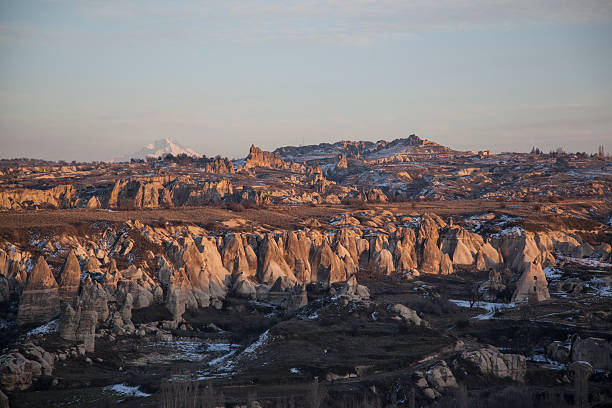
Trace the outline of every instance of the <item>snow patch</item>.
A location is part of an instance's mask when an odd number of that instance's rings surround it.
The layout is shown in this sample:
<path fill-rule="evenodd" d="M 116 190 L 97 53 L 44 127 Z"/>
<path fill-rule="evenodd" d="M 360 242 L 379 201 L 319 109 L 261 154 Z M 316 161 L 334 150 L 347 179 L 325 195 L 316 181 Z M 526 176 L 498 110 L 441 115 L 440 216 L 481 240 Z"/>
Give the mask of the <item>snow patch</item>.
<path fill-rule="evenodd" d="M 470 308 L 470 307 L 487 310 L 486 313 L 475 316 L 473 319 L 482 320 L 489 320 L 493 318 L 496 312 L 506 309 L 510 309 L 516 307 L 517 303 L 500 303 L 486 302 L 480 301 L 474 302 L 472 306 L 470 305 L 471 301 L 461 300 L 456 300 L 450 299 L 449 301 L 461 307 Z"/>
<path fill-rule="evenodd" d="M 148 397 L 152 395 L 152 394 L 145 393 L 139 390 L 139 386 L 130 386 L 124 383 L 123 383 L 105 387 L 104 390 L 111 391 L 123 395 L 133 397 Z"/>
<path fill-rule="evenodd" d="M 267 330 L 261 335 L 260 335 L 258 339 L 244 350 L 243 353 L 251 354 L 255 352 L 261 347 L 268 341 L 269 334 L 269 330 Z"/>
<path fill-rule="evenodd" d="M 545 275 L 548 280 L 561 278 L 561 277 L 563 273 L 562 271 L 556 268 L 552 267 L 545 267 L 544 270 Z"/>
<path fill-rule="evenodd" d="M 49 322 L 30 331 L 26 334 L 26 337 L 28 337 L 36 335 L 46 335 L 52 333 L 54 333 L 58 331 L 58 320 L 56 319 Z"/>

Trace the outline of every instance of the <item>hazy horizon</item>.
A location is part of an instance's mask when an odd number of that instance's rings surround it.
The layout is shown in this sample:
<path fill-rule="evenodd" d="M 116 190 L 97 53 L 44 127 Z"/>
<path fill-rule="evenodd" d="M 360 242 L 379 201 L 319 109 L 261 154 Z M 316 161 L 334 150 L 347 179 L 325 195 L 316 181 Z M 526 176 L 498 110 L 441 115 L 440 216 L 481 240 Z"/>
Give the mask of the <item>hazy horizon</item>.
<path fill-rule="evenodd" d="M 251 143 L 270 151 L 281 146 L 352 140 L 392 140 L 414 134 L 458 150 L 528 151 L 534 146 L 547 152 L 561 146 L 567 151 L 596 152 L 599 145 L 612 152 L 612 2 L 600 0 L 468 1 L 320 1 L 190 2 L 114 2 L 45 0 L 0 3 L 0 158 L 26 157 L 70 161 L 106 160 L 135 152 L 155 140 L 168 138 L 208 156 L 245 157 Z"/>

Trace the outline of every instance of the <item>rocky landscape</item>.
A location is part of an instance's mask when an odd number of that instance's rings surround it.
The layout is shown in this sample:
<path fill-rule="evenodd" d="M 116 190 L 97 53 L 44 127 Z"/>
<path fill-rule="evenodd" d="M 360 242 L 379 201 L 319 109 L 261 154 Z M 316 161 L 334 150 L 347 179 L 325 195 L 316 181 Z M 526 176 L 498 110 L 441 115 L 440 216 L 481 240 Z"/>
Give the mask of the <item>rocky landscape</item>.
<path fill-rule="evenodd" d="M 0 161 L 0 407 L 136 407 L 518 407 L 612 406 L 612 162 L 609 157 L 581 154 L 459 152 L 413 135 L 390 142 L 343 142 L 264 151 L 254 146 L 243 160 L 182 154 L 112 163 L 56 163 L 18 159 Z"/>

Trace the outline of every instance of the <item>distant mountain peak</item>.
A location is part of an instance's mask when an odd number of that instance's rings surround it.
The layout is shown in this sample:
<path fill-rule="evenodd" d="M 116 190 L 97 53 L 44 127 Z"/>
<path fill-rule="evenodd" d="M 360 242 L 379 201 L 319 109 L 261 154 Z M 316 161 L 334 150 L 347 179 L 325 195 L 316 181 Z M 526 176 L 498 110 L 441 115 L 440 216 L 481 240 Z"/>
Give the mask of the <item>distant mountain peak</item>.
<path fill-rule="evenodd" d="M 156 157 L 163 156 L 167 154 L 171 154 L 175 156 L 182 154 L 185 154 L 189 156 L 198 157 L 202 155 L 189 148 L 185 148 L 179 143 L 168 138 L 162 138 L 146 145 L 140 150 L 132 154 L 122 156 L 118 158 L 114 159 L 114 161 L 128 161 L 133 158 L 136 159 L 145 159 L 148 157 Z"/>

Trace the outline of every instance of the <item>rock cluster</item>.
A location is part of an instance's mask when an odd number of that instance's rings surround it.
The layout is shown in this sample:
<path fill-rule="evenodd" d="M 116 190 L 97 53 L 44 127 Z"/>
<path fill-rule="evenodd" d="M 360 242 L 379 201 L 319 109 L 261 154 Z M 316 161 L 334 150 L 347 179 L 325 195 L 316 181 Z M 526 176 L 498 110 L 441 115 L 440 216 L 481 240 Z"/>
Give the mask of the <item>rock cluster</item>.
<path fill-rule="evenodd" d="M 453 373 L 444 360 L 443 359 L 425 372 L 421 371 L 415 371 L 416 382 L 415 380 L 416 385 L 428 399 L 433 400 L 441 397 L 443 393 L 449 389 L 457 387 L 457 382 Z"/>
<path fill-rule="evenodd" d="M 6 391 L 21 390 L 29 388 L 35 379 L 43 375 L 48 376 L 52 375 L 55 359 L 54 355 L 45 351 L 44 349 L 31 343 L 28 343 L 21 346 L 19 350 L 13 350 L 0 357 L 0 384 Z"/>
<path fill-rule="evenodd" d="M 249 154 L 246 159 L 245 165 L 245 169 L 250 169 L 256 167 L 263 167 L 268 168 L 290 170 L 296 172 L 304 172 L 304 166 L 297 163 L 289 163 L 284 161 L 278 153 L 263 151 L 259 148 L 252 145 L 249 151 Z"/>
<path fill-rule="evenodd" d="M 572 344 L 570 357 L 573 362 L 585 361 L 591 364 L 594 369 L 612 370 L 612 342 L 607 341 L 604 339 L 591 337 L 582 339 L 577 335 Z"/>
<path fill-rule="evenodd" d="M 489 375 L 493 375 L 502 378 L 510 378 L 515 381 L 523 382 L 526 371 L 526 360 L 524 356 L 517 354 L 507 354 L 501 353 L 496 347 L 490 346 L 473 351 L 469 351 L 462 353 L 461 358 L 475 365 L 479 369 L 482 374 Z"/>

